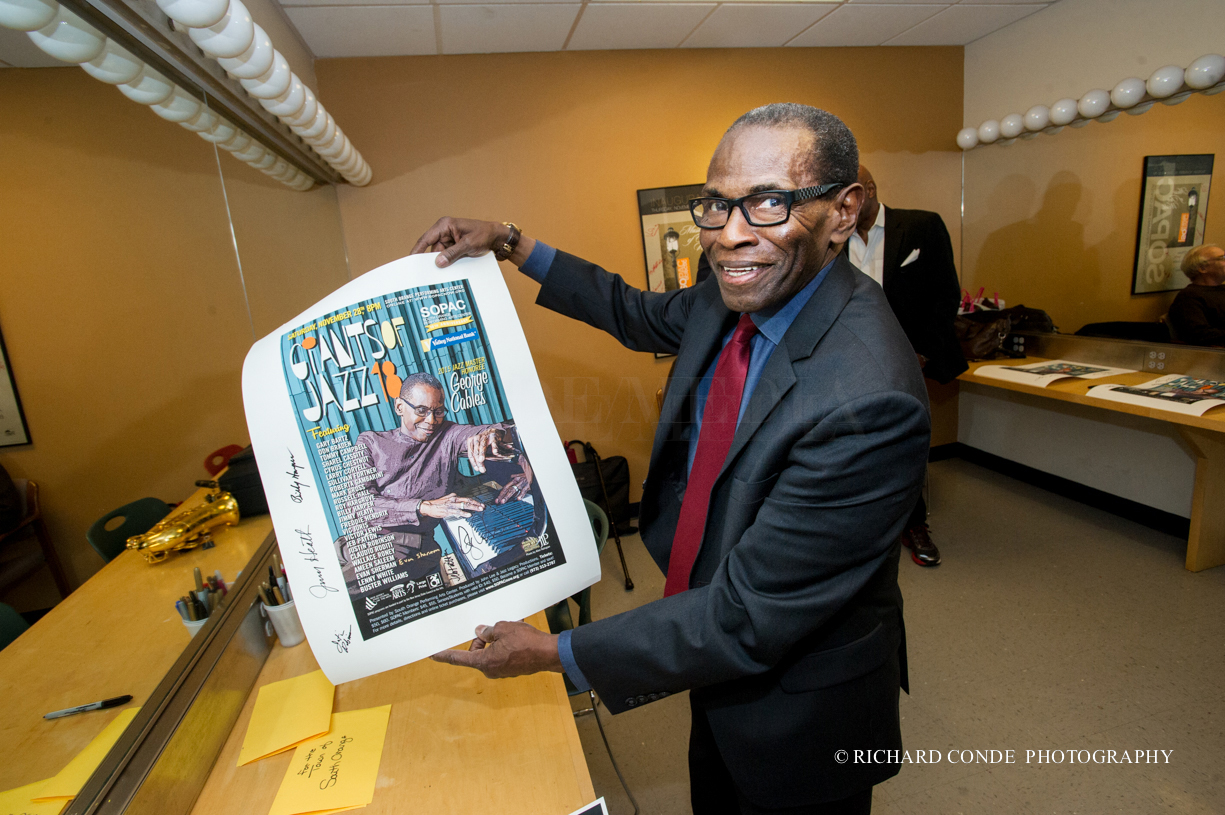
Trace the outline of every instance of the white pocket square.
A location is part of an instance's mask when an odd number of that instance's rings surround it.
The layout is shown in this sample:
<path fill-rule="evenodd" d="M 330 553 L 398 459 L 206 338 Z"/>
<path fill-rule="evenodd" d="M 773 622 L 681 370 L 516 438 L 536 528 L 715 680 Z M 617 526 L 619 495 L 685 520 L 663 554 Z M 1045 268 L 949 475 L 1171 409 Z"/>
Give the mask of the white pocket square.
<path fill-rule="evenodd" d="M 920 254 L 920 250 L 916 248 L 908 255 L 906 259 L 902 262 L 901 267 L 904 267 L 917 260 Z"/>

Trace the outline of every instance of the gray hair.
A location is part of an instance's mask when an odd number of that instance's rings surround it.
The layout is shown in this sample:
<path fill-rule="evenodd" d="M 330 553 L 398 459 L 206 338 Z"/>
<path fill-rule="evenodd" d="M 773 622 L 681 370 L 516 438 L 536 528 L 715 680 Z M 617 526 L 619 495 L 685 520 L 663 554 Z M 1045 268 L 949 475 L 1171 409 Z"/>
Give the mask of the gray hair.
<path fill-rule="evenodd" d="M 1209 249 L 1219 249 L 1219 246 L 1212 244 L 1203 244 L 1193 248 L 1184 255 L 1180 267 L 1182 272 L 1194 283 L 1201 273 L 1203 269 L 1211 260 L 1207 255 Z"/>
<path fill-rule="evenodd" d="M 442 382 L 436 377 L 426 372 L 418 372 L 409 375 L 404 379 L 399 394 L 399 398 L 406 398 L 414 386 L 420 385 L 435 389 L 445 394 Z"/>
<path fill-rule="evenodd" d="M 808 130 L 814 138 L 814 151 L 810 165 L 814 175 L 822 183 L 839 183 L 848 185 L 856 182 L 858 177 L 859 155 L 855 137 L 842 120 L 829 112 L 798 103 L 775 103 L 753 109 L 740 117 L 729 128 L 726 135 L 739 128 L 750 126 L 773 127 L 795 127 Z"/>

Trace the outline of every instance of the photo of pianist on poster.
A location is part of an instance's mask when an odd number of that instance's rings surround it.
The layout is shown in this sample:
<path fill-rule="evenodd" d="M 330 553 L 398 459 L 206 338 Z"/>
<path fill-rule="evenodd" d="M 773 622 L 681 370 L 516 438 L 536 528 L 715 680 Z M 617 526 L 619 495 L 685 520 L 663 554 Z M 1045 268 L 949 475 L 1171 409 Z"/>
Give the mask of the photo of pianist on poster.
<path fill-rule="evenodd" d="M 531 466 L 521 445 L 491 349 L 467 280 L 397 291 L 332 312 L 281 337 L 281 354 L 289 393 L 320 496 L 329 527 L 330 539 L 364 640 L 566 562 Z M 316 536 L 316 549 L 326 552 L 326 544 Z"/>

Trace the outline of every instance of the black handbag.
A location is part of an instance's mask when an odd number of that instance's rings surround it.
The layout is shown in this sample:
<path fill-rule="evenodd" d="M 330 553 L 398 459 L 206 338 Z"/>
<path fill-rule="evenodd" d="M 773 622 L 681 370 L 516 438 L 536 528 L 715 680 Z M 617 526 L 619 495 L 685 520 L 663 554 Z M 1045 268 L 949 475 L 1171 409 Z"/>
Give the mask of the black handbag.
<path fill-rule="evenodd" d="M 603 508 L 609 519 L 611 530 L 617 547 L 625 577 L 626 591 L 631 590 L 635 587 L 629 575 L 619 535 L 637 533 L 637 528 L 632 525 L 629 497 L 630 478 L 628 462 L 622 455 L 602 459 L 590 443 L 577 440 L 566 442 L 567 451 L 573 456 L 571 448 L 576 445 L 584 451 L 584 461 L 578 462 L 572 458 L 571 466 L 582 497 Z"/>
<path fill-rule="evenodd" d="M 269 513 L 268 506 L 252 447 L 249 446 L 229 459 L 227 470 L 216 480 L 219 488 L 232 494 L 238 504 L 240 516 L 244 518 Z"/>

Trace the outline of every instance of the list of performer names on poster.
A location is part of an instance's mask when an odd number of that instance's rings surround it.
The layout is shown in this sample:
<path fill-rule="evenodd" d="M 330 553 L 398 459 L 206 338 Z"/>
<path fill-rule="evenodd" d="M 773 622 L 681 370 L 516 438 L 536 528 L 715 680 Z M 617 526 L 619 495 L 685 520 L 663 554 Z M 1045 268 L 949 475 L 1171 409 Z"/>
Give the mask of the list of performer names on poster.
<path fill-rule="evenodd" d="M 345 434 L 337 434 L 318 440 L 317 446 L 329 489 L 341 518 L 342 531 L 348 544 L 348 550 L 359 593 L 381 585 L 388 578 L 396 564 L 392 536 L 380 533 L 369 521 L 386 513 L 375 508 L 373 496 L 361 488 L 362 484 L 373 477 L 377 471 L 369 465 L 369 459 L 364 449 L 353 444 Z"/>

